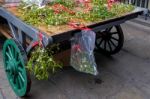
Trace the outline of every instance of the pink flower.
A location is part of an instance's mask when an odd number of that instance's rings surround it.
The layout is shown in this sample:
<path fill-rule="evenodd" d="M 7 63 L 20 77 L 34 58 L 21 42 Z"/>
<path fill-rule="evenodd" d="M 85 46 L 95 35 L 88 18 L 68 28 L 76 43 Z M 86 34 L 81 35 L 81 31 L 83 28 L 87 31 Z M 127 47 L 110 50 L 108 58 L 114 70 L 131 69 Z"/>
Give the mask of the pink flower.
<path fill-rule="evenodd" d="M 107 6 L 108 10 L 111 10 L 111 8 L 114 2 L 115 4 L 116 0 L 107 0 Z"/>
<path fill-rule="evenodd" d="M 92 1 L 90 0 L 76 0 L 76 2 L 81 3 L 90 3 Z"/>
<path fill-rule="evenodd" d="M 111 2 L 115 2 L 115 0 L 110 0 Z"/>

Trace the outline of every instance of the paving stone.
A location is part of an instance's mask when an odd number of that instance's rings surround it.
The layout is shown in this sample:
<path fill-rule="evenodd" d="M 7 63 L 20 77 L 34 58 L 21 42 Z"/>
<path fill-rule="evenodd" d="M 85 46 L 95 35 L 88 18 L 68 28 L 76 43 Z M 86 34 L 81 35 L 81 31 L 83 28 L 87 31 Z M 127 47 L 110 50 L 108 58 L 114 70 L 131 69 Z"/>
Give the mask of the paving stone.
<path fill-rule="evenodd" d="M 124 85 L 121 89 L 122 90 L 117 91 L 119 92 L 113 95 L 108 97 L 107 99 L 147 99 L 147 97 L 145 97 L 144 93 L 140 90 L 136 88 L 135 87 L 128 84 Z"/>
<path fill-rule="evenodd" d="M 0 99 L 3 99 L 3 96 L 1 92 L 0 93 Z"/>

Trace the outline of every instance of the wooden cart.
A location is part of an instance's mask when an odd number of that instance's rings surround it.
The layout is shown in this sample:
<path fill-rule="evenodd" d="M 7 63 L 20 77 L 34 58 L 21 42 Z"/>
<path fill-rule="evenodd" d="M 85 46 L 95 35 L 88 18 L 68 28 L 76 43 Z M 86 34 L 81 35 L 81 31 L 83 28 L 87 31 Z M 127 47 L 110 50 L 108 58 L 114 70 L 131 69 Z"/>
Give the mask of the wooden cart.
<path fill-rule="evenodd" d="M 38 41 L 39 33 L 42 33 L 42 42 L 45 47 L 49 46 L 56 43 L 60 43 L 66 41 L 70 41 L 70 40 L 75 33 L 80 33 L 81 31 L 77 29 L 72 29 L 65 27 L 67 28 L 59 27 L 55 27 L 53 28 L 58 28 L 58 31 L 54 33 L 51 33 L 43 28 L 44 27 L 35 27 L 28 25 L 22 21 L 17 17 L 17 13 L 14 12 L 15 9 L 9 8 L 0 7 L 0 33 L 4 35 L 4 36 L 8 38 L 5 42 L 3 46 L 3 58 L 5 67 L 5 71 L 7 75 L 9 83 L 16 94 L 18 96 L 25 96 L 30 90 L 31 84 L 31 80 L 27 72 L 25 67 L 28 60 L 28 56 L 31 51 L 33 45 L 35 41 Z M 143 9 L 137 8 L 132 12 L 122 16 L 110 19 L 95 23 L 87 24 L 87 27 L 92 29 L 96 34 L 96 44 L 95 42 L 96 47 L 96 51 L 111 55 L 119 52 L 123 46 L 124 38 L 123 32 L 121 27 L 120 24 L 124 23 L 124 22 L 137 17 L 138 15 L 143 14 Z M 117 35 L 117 37 L 116 38 L 112 35 Z"/>

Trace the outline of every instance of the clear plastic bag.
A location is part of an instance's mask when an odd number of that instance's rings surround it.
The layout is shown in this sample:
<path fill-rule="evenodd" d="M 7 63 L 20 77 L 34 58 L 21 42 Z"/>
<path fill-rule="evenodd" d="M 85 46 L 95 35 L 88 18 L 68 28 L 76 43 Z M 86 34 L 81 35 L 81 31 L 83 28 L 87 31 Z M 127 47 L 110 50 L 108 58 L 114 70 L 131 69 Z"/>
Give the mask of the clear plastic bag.
<path fill-rule="evenodd" d="M 72 67 L 81 72 L 87 73 L 89 74 L 96 75 L 98 74 L 97 67 L 96 62 L 95 64 L 95 59 L 93 53 L 93 51 L 95 47 L 95 39 L 96 35 L 93 31 L 89 30 L 82 30 L 81 33 L 79 33 L 75 34 L 71 41 L 71 58 L 70 63 Z"/>

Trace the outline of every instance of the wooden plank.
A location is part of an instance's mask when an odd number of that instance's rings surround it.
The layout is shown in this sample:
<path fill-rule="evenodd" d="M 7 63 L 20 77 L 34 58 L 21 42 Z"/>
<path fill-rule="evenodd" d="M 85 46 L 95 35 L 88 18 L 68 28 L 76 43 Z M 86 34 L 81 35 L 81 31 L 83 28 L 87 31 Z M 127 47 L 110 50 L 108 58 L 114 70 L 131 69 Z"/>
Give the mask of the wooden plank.
<path fill-rule="evenodd" d="M 5 36 L 5 37 L 9 39 L 13 37 L 12 36 L 11 37 L 10 32 L 7 26 L 3 25 L 0 25 L 0 33 Z"/>
<path fill-rule="evenodd" d="M 0 0 L 1 3 L 5 2 L 3 1 L 5 0 Z"/>
<path fill-rule="evenodd" d="M 63 51 L 54 55 L 54 59 L 57 61 L 62 63 L 64 67 L 69 66 L 70 66 L 70 58 L 71 50 L 69 49 L 64 51 Z"/>
<path fill-rule="evenodd" d="M 0 0 L 0 6 L 3 5 L 4 1 L 5 0 Z"/>
<path fill-rule="evenodd" d="M 73 30 L 75 28 L 73 28 L 68 25 L 53 26 L 52 26 L 41 25 L 39 26 L 34 27 L 42 32 L 46 33 L 47 35 L 51 36 L 63 33 L 67 31 Z M 6 8 L 7 10 L 8 11 L 14 15 L 15 16 L 19 18 L 19 16 L 21 16 L 16 7 L 10 7 Z M 90 25 L 88 24 L 84 23 L 86 24 L 84 25 Z"/>
<path fill-rule="evenodd" d="M 42 25 L 38 26 L 35 26 L 37 27 L 32 26 L 38 30 L 40 30 L 40 31 L 45 33 L 50 36 L 60 35 L 68 31 L 71 31 L 76 29 L 71 27 L 67 24 L 66 25 L 52 26 L 48 26 L 40 24 Z M 130 13 L 126 13 L 123 15 L 118 16 L 120 17 L 115 17 L 104 20 L 97 21 L 93 22 L 86 22 L 83 20 L 78 19 L 74 19 L 75 22 L 79 22 L 82 23 L 87 26 L 90 26 L 94 24 L 98 24 L 108 22 L 106 24 L 115 20 L 116 19 L 118 19 L 122 17 L 125 17 L 131 14 L 134 14 L 134 12 L 128 12 Z M 11 8 L 6 8 L 6 10 L 13 14 L 15 16 L 19 18 L 20 15 L 21 17 L 20 13 L 21 14 L 18 10 L 17 7 L 9 7 Z"/>
<path fill-rule="evenodd" d="M 10 31 L 8 26 L 6 24 L 4 25 L 0 24 L 0 34 L 4 35 L 7 39 L 8 37 L 8 39 L 13 38 L 11 34 L 11 31 Z M 27 45 L 30 44 L 31 41 L 27 38 L 26 37 Z"/>

